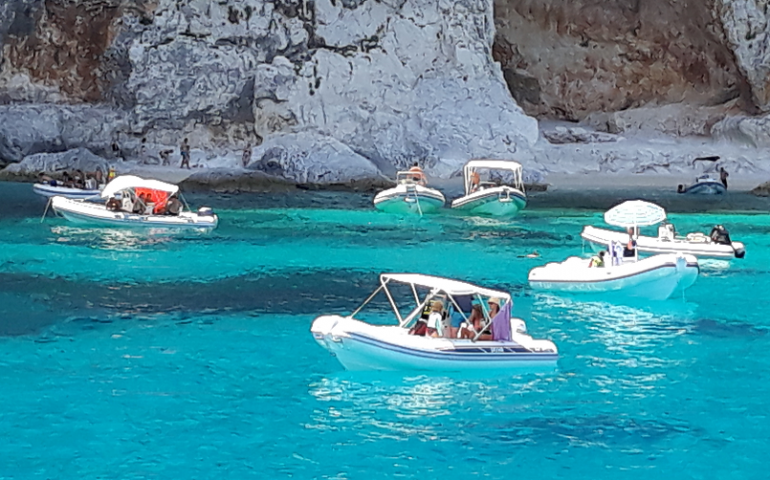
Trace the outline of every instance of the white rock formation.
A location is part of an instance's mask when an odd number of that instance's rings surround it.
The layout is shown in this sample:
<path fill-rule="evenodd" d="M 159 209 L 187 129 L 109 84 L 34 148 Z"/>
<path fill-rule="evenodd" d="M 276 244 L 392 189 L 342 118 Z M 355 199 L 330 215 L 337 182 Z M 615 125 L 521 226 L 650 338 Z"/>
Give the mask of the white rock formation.
<path fill-rule="evenodd" d="M 40 153 L 25 157 L 23 161 L 9 165 L 2 172 L 3 177 L 9 178 L 18 177 L 32 178 L 41 172 L 53 173 L 70 172 L 79 169 L 85 172 L 92 172 L 100 168 L 104 174 L 109 168 L 108 161 L 84 148 L 79 148 L 57 153 Z"/>
<path fill-rule="evenodd" d="M 274 2 L 247 0 L 240 2 L 191 2 L 180 9 L 173 0 L 159 0 L 152 26 L 133 26 L 142 32 L 131 41 L 128 51 L 132 70 L 127 85 L 136 101 L 134 131 L 143 131 L 149 128 L 189 128 L 198 122 L 225 129 L 237 122 L 253 123 L 255 132 L 263 138 L 289 133 L 312 132 L 315 138 L 331 137 L 371 160 L 385 171 L 392 171 L 418 159 L 433 174 L 451 170 L 473 157 L 514 158 L 518 151 L 528 149 L 537 139 L 537 121 L 524 115 L 508 94 L 500 69 L 490 58 L 493 34 L 491 1 L 485 0 L 415 0 L 361 1 Z"/>
<path fill-rule="evenodd" d="M 756 107 L 763 112 L 770 112 L 770 11 L 766 0 L 721 0 L 715 2 L 713 7 L 715 14 L 721 21 L 723 31 L 738 66 L 751 88 L 751 96 Z"/>
<path fill-rule="evenodd" d="M 336 184 L 359 180 L 374 180 L 380 177 L 379 171 L 375 165 L 343 144 L 330 137 L 322 137 L 308 133 L 274 135 L 253 151 L 251 162 L 246 166 L 250 170 L 256 170 L 272 176 L 303 184 Z"/>
<path fill-rule="evenodd" d="M 0 162 L 18 162 L 28 155 L 42 152 L 61 151 L 81 147 L 86 147 L 100 154 L 105 154 L 111 150 L 111 145 L 115 138 L 115 132 L 122 123 L 122 115 L 108 108 L 98 108 L 83 106 L 40 105 L 0 106 Z"/>

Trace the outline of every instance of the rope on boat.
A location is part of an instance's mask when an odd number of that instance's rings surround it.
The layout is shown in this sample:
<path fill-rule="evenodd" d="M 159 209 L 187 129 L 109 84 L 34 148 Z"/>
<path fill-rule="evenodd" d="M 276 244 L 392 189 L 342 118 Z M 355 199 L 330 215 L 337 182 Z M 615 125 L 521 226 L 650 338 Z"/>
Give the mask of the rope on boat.
<path fill-rule="evenodd" d="M 423 214 L 420 204 L 419 200 L 419 196 L 416 187 L 414 191 L 414 192 L 416 203 L 418 210 L 419 213 L 422 218 Z"/>
<path fill-rule="evenodd" d="M 52 198 L 54 197 L 49 197 L 47 204 L 40 222 L 41 223 L 45 220 L 47 213 L 48 210 L 52 202 Z"/>

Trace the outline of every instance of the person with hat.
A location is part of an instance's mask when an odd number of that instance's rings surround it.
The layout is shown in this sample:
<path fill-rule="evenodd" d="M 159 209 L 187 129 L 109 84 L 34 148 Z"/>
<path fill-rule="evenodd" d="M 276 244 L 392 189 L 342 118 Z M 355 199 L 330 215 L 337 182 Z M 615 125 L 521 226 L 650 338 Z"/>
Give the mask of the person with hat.
<path fill-rule="evenodd" d="M 444 303 L 440 300 L 433 300 L 431 303 L 431 312 L 428 318 L 427 325 L 426 335 L 433 337 L 443 337 L 443 317 Z"/>

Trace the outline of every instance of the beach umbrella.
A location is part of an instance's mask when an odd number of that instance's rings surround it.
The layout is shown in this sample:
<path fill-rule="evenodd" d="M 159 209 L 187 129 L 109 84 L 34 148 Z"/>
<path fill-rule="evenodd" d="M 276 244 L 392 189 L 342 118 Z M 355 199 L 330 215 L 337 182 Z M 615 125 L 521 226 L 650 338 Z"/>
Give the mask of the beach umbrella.
<path fill-rule="evenodd" d="M 638 200 L 634 200 L 624 202 L 610 209 L 603 215 L 606 223 L 612 225 L 626 228 L 631 227 L 651 226 L 660 223 L 666 219 L 666 213 L 664 209 L 658 205 L 649 202 Z"/>

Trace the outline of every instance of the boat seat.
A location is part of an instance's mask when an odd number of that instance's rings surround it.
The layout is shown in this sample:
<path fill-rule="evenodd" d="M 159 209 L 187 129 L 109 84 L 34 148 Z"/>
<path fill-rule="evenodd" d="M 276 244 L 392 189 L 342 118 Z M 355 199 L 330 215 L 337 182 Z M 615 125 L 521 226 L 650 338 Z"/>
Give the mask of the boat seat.
<path fill-rule="evenodd" d="M 711 238 L 700 232 L 693 232 L 686 235 L 686 241 L 692 243 L 709 243 Z"/>

